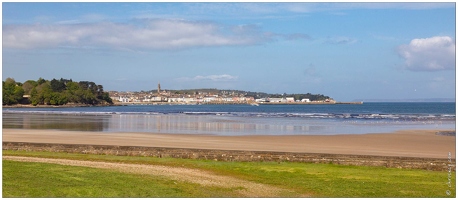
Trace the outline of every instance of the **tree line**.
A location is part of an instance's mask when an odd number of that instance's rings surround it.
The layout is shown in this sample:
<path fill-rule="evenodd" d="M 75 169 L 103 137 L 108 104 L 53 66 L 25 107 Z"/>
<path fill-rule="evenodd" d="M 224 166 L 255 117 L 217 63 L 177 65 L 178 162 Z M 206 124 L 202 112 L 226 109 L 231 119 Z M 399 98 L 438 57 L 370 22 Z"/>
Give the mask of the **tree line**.
<path fill-rule="evenodd" d="M 3 83 L 2 87 L 3 91 L 3 105 L 23 104 L 42 105 L 64 105 L 68 103 L 85 104 L 95 105 L 100 104 L 113 104 L 112 100 L 109 96 L 108 92 L 104 92 L 102 85 L 98 85 L 93 82 L 85 81 L 75 82 L 71 80 L 61 78 L 60 80 L 52 79 L 51 81 L 40 78 L 37 81 L 33 80 L 28 80 L 23 83 L 17 82 L 12 78 L 7 78 Z"/>

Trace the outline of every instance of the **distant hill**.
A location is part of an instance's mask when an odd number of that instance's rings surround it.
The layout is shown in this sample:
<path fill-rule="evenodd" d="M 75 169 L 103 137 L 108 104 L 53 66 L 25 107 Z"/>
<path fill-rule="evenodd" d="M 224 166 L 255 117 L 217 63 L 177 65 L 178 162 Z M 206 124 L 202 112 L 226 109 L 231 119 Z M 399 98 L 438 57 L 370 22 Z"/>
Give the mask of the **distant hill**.
<path fill-rule="evenodd" d="M 456 102 L 456 99 L 452 98 L 427 98 L 423 99 L 357 99 L 353 101 L 373 102 Z"/>
<path fill-rule="evenodd" d="M 328 99 L 332 99 L 331 97 L 320 94 L 303 93 L 299 94 L 285 94 L 287 93 L 281 94 L 271 94 L 263 92 L 255 92 L 240 90 L 229 90 L 231 89 L 226 90 L 213 88 L 202 88 L 200 89 L 190 89 L 174 90 L 170 90 L 164 89 L 173 94 L 195 94 L 210 93 L 222 95 L 233 96 L 237 96 L 241 95 L 249 97 L 254 97 L 255 99 L 264 98 L 274 98 L 289 97 L 293 97 L 297 100 L 305 99 L 309 99 L 311 101 L 320 101 Z M 152 93 L 156 92 L 155 90 L 147 91 L 148 92 L 152 92 Z"/>

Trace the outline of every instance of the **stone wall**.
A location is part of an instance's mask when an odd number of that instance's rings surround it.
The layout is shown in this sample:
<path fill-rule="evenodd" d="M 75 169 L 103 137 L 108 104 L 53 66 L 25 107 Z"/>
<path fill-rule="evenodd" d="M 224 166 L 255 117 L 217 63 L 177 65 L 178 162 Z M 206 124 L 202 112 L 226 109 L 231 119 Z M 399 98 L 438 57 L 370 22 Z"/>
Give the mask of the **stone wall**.
<path fill-rule="evenodd" d="M 110 155 L 131 156 L 148 156 L 161 158 L 168 157 L 172 158 L 195 159 L 200 159 L 231 162 L 229 161 L 256 162 L 294 162 L 317 163 L 329 163 L 343 165 L 372 166 L 380 166 L 392 168 L 421 169 L 439 171 L 447 171 L 451 168 L 455 172 L 455 159 L 418 158 L 408 157 L 369 156 L 363 155 L 322 154 L 314 153 L 267 152 L 263 151 L 244 151 L 222 150 L 197 149 L 175 148 L 146 147 L 130 146 L 85 145 L 61 144 L 27 143 L 9 142 L 3 142 L 3 150 L 35 151 L 62 152 L 88 154 Z"/>

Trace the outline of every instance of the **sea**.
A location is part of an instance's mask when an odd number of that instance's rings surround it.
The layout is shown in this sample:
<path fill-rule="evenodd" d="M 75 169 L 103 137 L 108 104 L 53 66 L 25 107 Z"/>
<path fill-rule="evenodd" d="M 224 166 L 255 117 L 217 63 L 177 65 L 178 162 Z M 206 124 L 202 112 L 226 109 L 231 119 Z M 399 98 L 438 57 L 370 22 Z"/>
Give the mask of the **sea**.
<path fill-rule="evenodd" d="M 233 136 L 254 135 L 328 135 L 353 134 L 389 133 L 401 130 L 456 130 L 456 102 L 425 103 L 421 102 L 395 102 L 383 103 L 369 102 L 362 104 L 336 104 L 314 105 L 231 105 L 139 105 L 96 107 L 67 107 L 45 108 L 2 108 L 2 127 L 10 129 L 47 129 L 71 131 L 93 131 L 106 133 L 127 132 L 177 134 L 199 134 Z"/>

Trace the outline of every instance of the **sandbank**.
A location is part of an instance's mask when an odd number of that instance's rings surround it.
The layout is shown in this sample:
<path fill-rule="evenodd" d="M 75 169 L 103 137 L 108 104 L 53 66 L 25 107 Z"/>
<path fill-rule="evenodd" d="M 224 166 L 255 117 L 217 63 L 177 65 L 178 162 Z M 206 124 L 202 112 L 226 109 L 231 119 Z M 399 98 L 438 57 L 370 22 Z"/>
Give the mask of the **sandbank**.
<path fill-rule="evenodd" d="M 69 131 L 28 129 L 2 129 L 3 133 L 3 142 L 16 142 L 64 144 L 105 145 L 177 148 L 226 150 L 259 151 L 310 153 L 337 154 L 358 155 L 387 156 L 412 157 L 425 158 L 448 158 L 450 152 L 453 159 L 455 159 L 456 143 L 456 137 L 452 136 L 436 135 L 436 132 L 445 130 L 405 130 L 392 133 L 333 135 L 302 135 L 280 136 L 265 135 L 247 136 L 226 136 L 204 135 L 172 134 L 144 133 L 120 133 Z"/>

